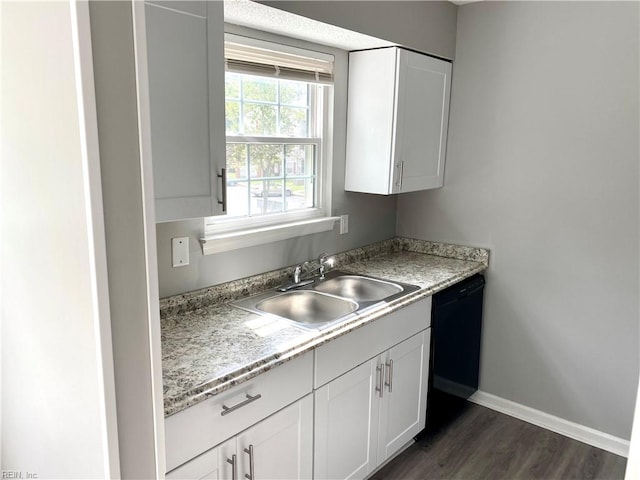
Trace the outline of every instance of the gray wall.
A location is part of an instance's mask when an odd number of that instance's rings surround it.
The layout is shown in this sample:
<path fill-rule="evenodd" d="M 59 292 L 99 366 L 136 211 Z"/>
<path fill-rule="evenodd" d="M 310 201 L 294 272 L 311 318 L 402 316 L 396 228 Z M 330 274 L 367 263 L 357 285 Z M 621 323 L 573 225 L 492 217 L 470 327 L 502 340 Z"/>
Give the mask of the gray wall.
<path fill-rule="evenodd" d="M 635 2 L 483 2 L 459 8 L 456 60 L 454 68 L 445 188 L 403 196 L 398 201 L 398 235 L 488 247 L 492 253 L 487 285 L 481 367 L 481 390 L 628 440 L 630 434 L 638 374 L 639 156 L 639 4 Z"/>
<path fill-rule="evenodd" d="M 168 296 L 291 265 L 317 257 L 323 250 L 331 253 L 344 251 L 353 248 L 393 237 L 395 233 L 397 198 L 393 196 L 382 196 L 345 192 L 344 188 L 346 116 L 346 103 L 347 53 L 336 49 L 323 49 L 335 55 L 336 60 L 334 93 L 335 98 L 332 181 L 332 211 L 334 215 L 349 214 L 349 234 L 340 235 L 338 225 L 331 231 L 218 254 L 204 256 L 198 240 L 203 236 L 204 224 L 203 219 L 163 223 L 156 225 L 160 297 Z M 176 268 L 171 267 L 171 237 L 190 236 L 190 265 Z M 264 34 L 262 38 L 276 40 L 276 36 Z M 298 46 L 309 46 L 305 42 L 295 41 Z M 235 28 L 236 33 L 242 30 Z"/>
<path fill-rule="evenodd" d="M 457 6 L 447 1 L 334 1 L 292 1 L 277 0 L 273 1 L 260 1 L 260 3 L 326 23 L 338 26 L 449 59 L 453 59 L 455 54 Z"/>

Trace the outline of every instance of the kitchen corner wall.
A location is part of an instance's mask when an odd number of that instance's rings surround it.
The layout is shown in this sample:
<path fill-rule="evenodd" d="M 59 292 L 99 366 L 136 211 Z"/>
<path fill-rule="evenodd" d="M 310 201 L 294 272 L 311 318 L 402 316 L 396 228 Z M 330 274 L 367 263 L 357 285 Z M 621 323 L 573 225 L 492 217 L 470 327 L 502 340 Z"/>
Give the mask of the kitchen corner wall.
<path fill-rule="evenodd" d="M 456 58 L 454 69 L 445 186 L 439 190 L 403 195 L 398 199 L 398 235 L 486 247 L 492 251 L 486 291 L 480 390 L 625 439 L 630 436 L 638 376 L 639 350 L 639 53 L 639 4 L 635 2 L 481 2 L 459 7 Z"/>
<path fill-rule="evenodd" d="M 396 227 L 397 197 L 344 192 L 348 57 L 346 52 L 327 48 L 336 58 L 334 95 L 335 99 L 332 178 L 332 215 L 349 214 L 349 234 L 340 235 L 338 225 L 330 232 L 306 236 L 218 254 L 203 256 L 198 240 L 203 236 L 203 219 L 198 219 L 158 224 L 156 229 L 160 296 L 165 297 L 299 263 L 316 257 L 322 252 L 340 252 L 394 237 Z M 456 6 L 448 2 L 382 2 L 378 1 L 336 2 L 275 2 L 272 6 L 320 21 L 333 24 L 441 56 L 451 58 L 455 50 Z M 190 240 L 190 265 L 173 269 L 171 265 L 171 237 L 188 236 Z M 341 15 L 333 16 L 333 12 L 338 10 Z M 385 10 L 387 14 L 379 16 Z"/>

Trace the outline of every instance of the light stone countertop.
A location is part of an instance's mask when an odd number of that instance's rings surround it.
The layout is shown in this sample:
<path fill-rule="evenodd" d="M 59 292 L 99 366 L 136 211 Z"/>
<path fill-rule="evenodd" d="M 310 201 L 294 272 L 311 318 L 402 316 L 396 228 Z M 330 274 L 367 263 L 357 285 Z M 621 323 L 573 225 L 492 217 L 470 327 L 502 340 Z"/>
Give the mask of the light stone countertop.
<path fill-rule="evenodd" d="M 419 290 L 374 310 L 321 331 L 306 331 L 276 317 L 260 316 L 227 304 L 235 297 L 227 292 L 222 301 L 216 300 L 209 289 L 162 300 L 162 355 L 165 417 L 171 415 L 271 369 L 316 347 L 409 304 L 433 294 L 488 267 L 488 250 L 418 241 L 400 238 L 337 255 L 337 269 L 420 286 Z M 264 275 L 266 288 L 256 289 L 251 293 L 258 293 L 273 287 L 273 271 Z M 237 296 L 246 295 L 247 280 L 244 280 Z M 175 304 L 189 301 L 191 308 L 176 308 Z"/>

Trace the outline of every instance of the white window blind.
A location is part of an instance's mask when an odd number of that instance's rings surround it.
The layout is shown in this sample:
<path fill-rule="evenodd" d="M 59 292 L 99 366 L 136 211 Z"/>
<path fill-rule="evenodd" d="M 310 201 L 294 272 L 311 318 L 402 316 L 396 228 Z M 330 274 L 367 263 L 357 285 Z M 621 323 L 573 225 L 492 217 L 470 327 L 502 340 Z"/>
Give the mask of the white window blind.
<path fill-rule="evenodd" d="M 229 34 L 225 34 L 225 65 L 227 71 L 262 76 L 273 76 L 277 78 L 327 84 L 333 83 L 333 67 L 334 59 L 332 55 L 264 41 Z"/>

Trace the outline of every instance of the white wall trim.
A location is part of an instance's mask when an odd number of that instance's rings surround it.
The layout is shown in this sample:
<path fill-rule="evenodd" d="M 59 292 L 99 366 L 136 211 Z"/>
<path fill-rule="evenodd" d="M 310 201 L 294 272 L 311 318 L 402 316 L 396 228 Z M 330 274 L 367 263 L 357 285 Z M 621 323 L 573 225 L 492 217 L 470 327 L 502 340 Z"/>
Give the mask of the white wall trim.
<path fill-rule="evenodd" d="M 204 255 L 219 253 L 263 244 L 332 230 L 340 217 L 324 217 L 314 218 L 293 222 L 275 225 L 270 225 L 258 228 L 254 228 L 214 235 L 210 234 L 200 240 Z"/>
<path fill-rule="evenodd" d="M 153 396 L 152 411 L 155 437 L 154 441 L 156 478 L 163 479 L 166 469 L 164 415 L 160 321 L 159 304 L 159 288 L 157 262 L 155 212 L 151 150 L 150 114 L 148 84 L 146 31 L 144 2 L 132 1 L 132 16 L 134 25 L 134 52 L 135 58 L 139 139 L 141 174 L 141 185 L 143 197 L 143 206 L 145 249 L 145 259 L 147 275 L 147 300 L 150 366 L 151 370 L 151 385 Z"/>
<path fill-rule="evenodd" d="M 478 391 L 470 397 L 469 401 L 549 430 L 590 445 L 624 457 L 628 457 L 630 441 L 572 422 L 550 414 L 485 392 Z"/>
<path fill-rule="evenodd" d="M 98 130 L 93 71 L 92 50 L 88 1 L 69 1 L 70 8 L 77 101 L 80 145 L 85 196 L 85 206 L 87 222 L 87 244 L 89 255 L 93 317 L 95 332 L 98 387 L 100 394 L 100 408 L 105 478 L 120 479 L 120 464 L 117 419 L 114 364 L 112 345 L 105 230 L 98 136 Z"/>

